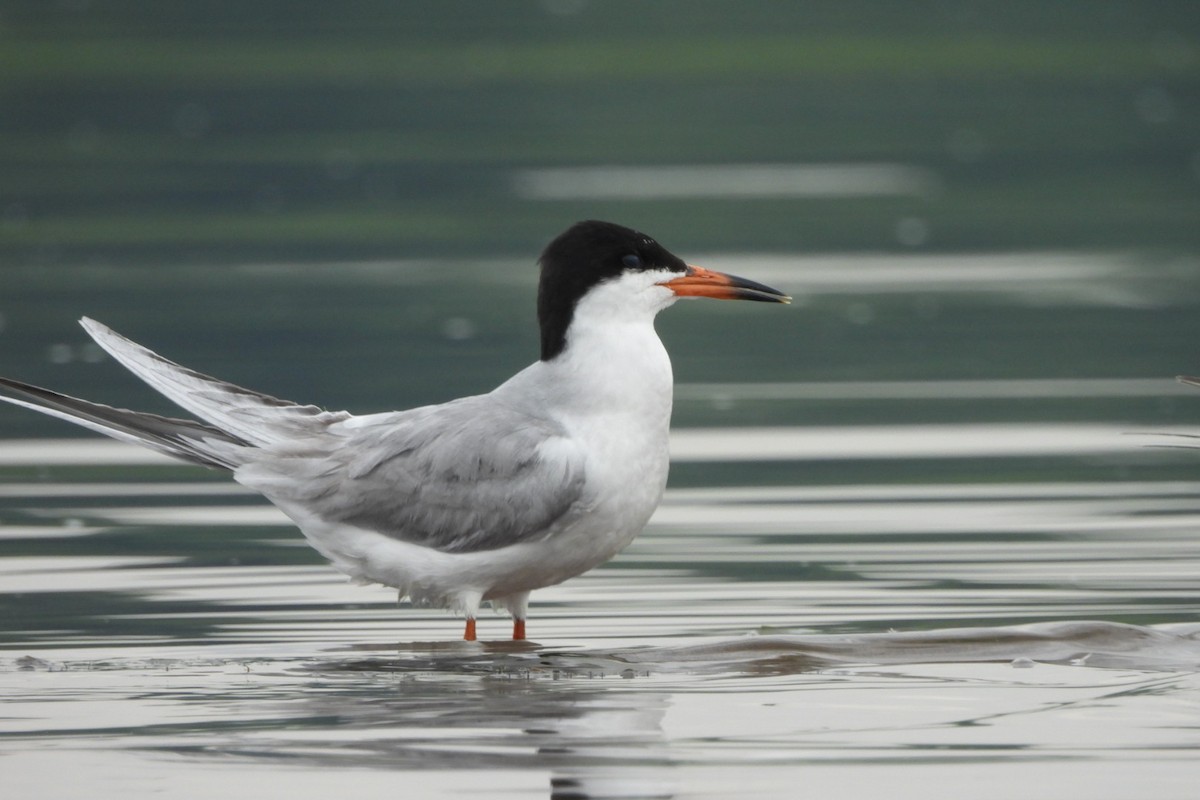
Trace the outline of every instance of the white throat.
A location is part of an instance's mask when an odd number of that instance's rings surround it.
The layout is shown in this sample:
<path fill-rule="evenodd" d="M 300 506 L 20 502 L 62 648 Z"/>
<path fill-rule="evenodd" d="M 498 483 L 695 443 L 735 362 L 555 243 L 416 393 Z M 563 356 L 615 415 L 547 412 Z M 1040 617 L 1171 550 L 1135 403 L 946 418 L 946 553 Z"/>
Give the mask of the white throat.
<path fill-rule="evenodd" d="M 654 328 L 654 320 L 658 312 L 672 304 L 677 299 L 673 292 L 659 283 L 675 274 L 664 269 L 626 274 L 596 286 L 577 302 L 567 335 L 565 350 L 547 364 L 562 388 L 570 394 L 569 406 L 576 411 L 638 415 L 653 425 L 666 425 L 669 420 L 673 381 L 670 360 Z"/>
<path fill-rule="evenodd" d="M 671 290 L 659 284 L 677 274 L 666 270 L 627 273 L 594 287 L 578 301 L 567 333 L 565 348 L 553 360 L 536 362 L 495 391 L 501 398 L 529 409 L 533 413 L 558 420 L 570 429 L 586 420 L 588 428 L 611 426 L 614 434 L 665 442 L 671 412 L 673 379 L 670 359 L 654 328 L 655 315 L 678 299 Z"/>

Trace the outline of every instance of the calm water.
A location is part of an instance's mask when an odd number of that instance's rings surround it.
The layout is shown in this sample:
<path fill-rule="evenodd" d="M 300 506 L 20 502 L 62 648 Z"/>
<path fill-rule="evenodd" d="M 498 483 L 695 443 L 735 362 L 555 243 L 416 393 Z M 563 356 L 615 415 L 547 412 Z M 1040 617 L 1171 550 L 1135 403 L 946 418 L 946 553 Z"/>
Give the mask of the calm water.
<path fill-rule="evenodd" d="M 1200 774 L 1200 451 L 1159 447 L 1200 431 L 1200 394 L 1173 382 L 1175 372 L 1200 371 L 1196 262 L 1182 258 L 1079 253 L 961 258 L 760 258 L 715 254 L 697 261 L 783 286 L 802 299 L 793 310 L 696 303 L 662 317 L 679 376 L 672 489 L 645 533 L 610 565 L 534 595 L 528 643 L 507 642 L 508 620 L 484 615 L 479 643 L 458 642 L 461 622 L 444 613 L 398 607 L 388 589 L 350 586 L 311 552 L 281 514 L 218 475 L 94 438 L 15 409 L 0 410 L 0 753 L 11 796 L 248 796 L 711 797 L 795 797 L 799 791 L 848 797 L 1192 797 Z M 371 265 L 322 270 L 273 267 L 187 273 L 168 284 L 82 268 L 56 275 L 55 304 L 36 313 L 51 281 L 29 272 L 7 287 L 2 372 L 112 403 L 158 409 L 149 393 L 92 352 L 68 320 L 85 312 L 187 364 L 282 395 L 365 411 L 480 391 L 523 364 L 529 350 L 530 270 L 492 264 Z M 182 290 L 193 302 L 160 312 Z"/>

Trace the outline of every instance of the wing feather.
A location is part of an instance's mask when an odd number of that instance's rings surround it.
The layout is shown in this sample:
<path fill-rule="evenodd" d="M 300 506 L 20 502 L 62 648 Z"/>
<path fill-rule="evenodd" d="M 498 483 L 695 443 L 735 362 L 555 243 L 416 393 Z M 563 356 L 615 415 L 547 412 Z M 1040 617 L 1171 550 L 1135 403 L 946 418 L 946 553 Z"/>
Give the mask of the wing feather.
<path fill-rule="evenodd" d="M 584 458 L 561 427 L 549 421 L 490 403 L 482 396 L 461 399 L 441 406 L 425 407 L 329 427 L 319 443 L 324 450 L 277 451 L 237 475 L 240 481 L 273 499 L 299 505 L 327 522 L 346 523 L 445 552 L 468 552 L 492 549 L 553 535 L 557 523 L 584 504 Z"/>

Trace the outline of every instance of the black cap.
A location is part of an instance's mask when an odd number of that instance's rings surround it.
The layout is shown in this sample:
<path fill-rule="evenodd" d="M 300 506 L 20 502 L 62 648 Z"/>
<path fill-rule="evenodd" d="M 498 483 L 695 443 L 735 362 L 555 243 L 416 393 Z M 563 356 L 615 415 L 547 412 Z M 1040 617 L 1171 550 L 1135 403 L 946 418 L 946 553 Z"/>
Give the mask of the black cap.
<path fill-rule="evenodd" d="M 577 223 L 555 238 L 545 249 L 540 258 L 541 271 L 538 296 L 538 316 L 541 333 L 541 360 L 552 360 L 566 347 L 566 336 L 577 302 L 595 285 L 630 271 L 662 269 L 683 273 L 688 269 L 686 264 L 647 235 L 632 229 L 609 222 L 589 220 Z"/>

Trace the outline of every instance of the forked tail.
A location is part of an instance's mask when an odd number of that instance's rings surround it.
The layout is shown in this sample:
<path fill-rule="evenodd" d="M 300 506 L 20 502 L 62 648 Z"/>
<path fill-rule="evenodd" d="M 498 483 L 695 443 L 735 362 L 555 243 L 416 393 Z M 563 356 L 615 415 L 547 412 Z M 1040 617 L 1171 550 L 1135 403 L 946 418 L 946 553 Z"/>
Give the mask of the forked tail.
<path fill-rule="evenodd" d="M 98 322 L 85 318 L 80 322 L 97 343 L 129 370 L 173 402 L 201 418 L 204 422 L 170 418 L 97 404 L 13 380 L 0 378 L 0 400 L 36 410 L 124 441 L 135 443 L 188 462 L 232 470 L 245 463 L 255 449 L 320 434 L 329 424 L 349 417 L 345 412 L 328 412 L 314 406 L 300 405 L 231 384 L 178 365 L 116 333 Z"/>
<path fill-rule="evenodd" d="M 170 418 L 97 404 L 10 379 L 0 378 L 0 400 L 42 412 L 123 441 L 141 445 L 169 456 L 205 466 L 233 470 L 242 462 L 239 453 L 252 445 L 218 429 L 195 421 Z"/>

